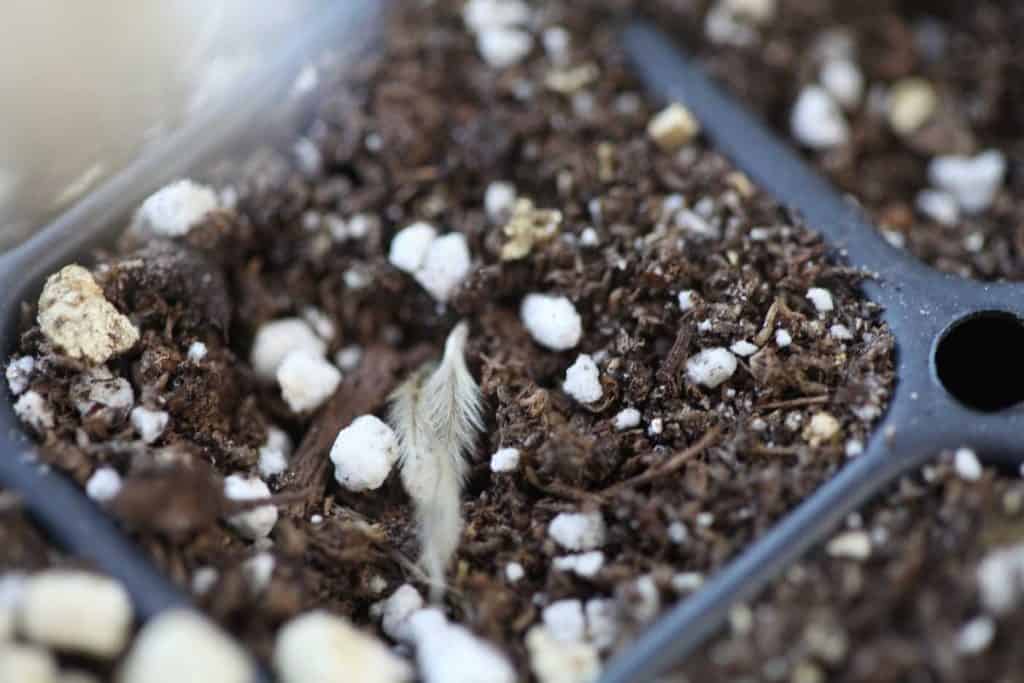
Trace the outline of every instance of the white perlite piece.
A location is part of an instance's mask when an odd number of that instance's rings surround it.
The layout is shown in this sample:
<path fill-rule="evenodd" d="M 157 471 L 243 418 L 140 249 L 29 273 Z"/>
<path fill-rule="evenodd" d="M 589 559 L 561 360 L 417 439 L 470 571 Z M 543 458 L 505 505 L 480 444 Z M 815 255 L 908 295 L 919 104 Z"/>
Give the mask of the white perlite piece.
<path fill-rule="evenodd" d="M 742 357 L 747 357 L 752 355 L 758 351 L 760 348 L 745 339 L 740 341 L 736 342 L 730 346 L 730 351 L 735 355 Z"/>
<path fill-rule="evenodd" d="M 697 590 L 703 585 L 704 577 L 702 573 L 698 572 L 683 572 L 673 575 L 671 581 L 671 586 L 677 593 L 686 594 Z"/>
<path fill-rule="evenodd" d="M 848 341 L 853 339 L 853 335 L 849 328 L 841 324 L 833 324 L 829 330 L 830 336 L 841 341 Z"/>
<path fill-rule="evenodd" d="M 312 611 L 299 616 L 286 624 L 278 634 L 273 657 L 274 667 L 283 683 L 330 683 L 346 681 L 357 681 L 369 683 L 402 683 L 412 680 L 413 672 L 408 663 L 391 652 L 383 642 L 358 629 L 347 620 L 321 611 Z"/>
<path fill-rule="evenodd" d="M 142 204 L 136 213 L 131 228 L 136 234 L 153 235 L 168 238 L 182 237 L 205 218 L 208 213 L 218 208 L 219 203 L 216 191 L 187 179 L 183 179 L 169 184 L 148 197 Z"/>
<path fill-rule="evenodd" d="M 411 643 L 413 635 L 408 621 L 410 616 L 424 607 L 424 600 L 417 590 L 410 584 L 403 584 L 383 603 L 381 626 L 384 633 L 397 642 L 404 643 Z"/>
<path fill-rule="evenodd" d="M 677 299 L 679 307 L 681 311 L 687 311 L 693 309 L 696 304 L 696 292 L 693 290 L 684 290 L 679 292 Z"/>
<path fill-rule="evenodd" d="M 363 349 L 357 345 L 351 345 L 339 350 L 335 356 L 335 363 L 341 370 L 346 371 L 354 370 L 359 366 L 363 353 Z"/>
<path fill-rule="evenodd" d="M 489 220 L 494 224 L 503 225 L 509 219 L 517 197 L 517 192 L 515 186 L 508 182 L 496 181 L 489 184 L 485 190 L 484 207 Z"/>
<path fill-rule="evenodd" d="M 298 349 L 287 353 L 276 372 L 276 377 L 281 389 L 282 396 L 290 409 L 296 413 L 302 413 L 314 410 L 324 403 L 336 390 L 342 379 L 342 373 L 320 355 L 315 355 L 304 349 Z"/>
<path fill-rule="evenodd" d="M 493 454 L 490 460 L 490 468 L 492 472 L 497 473 L 512 472 L 518 469 L 520 458 L 520 451 L 515 448 L 501 448 Z"/>
<path fill-rule="evenodd" d="M 200 614 L 187 609 L 172 609 L 162 613 L 147 623 L 136 638 L 124 662 L 118 679 L 119 683 L 180 683 L 185 680 L 194 683 L 250 683 L 254 673 L 249 658 L 241 647 Z"/>
<path fill-rule="evenodd" d="M 555 558 L 552 565 L 557 569 L 561 571 L 571 572 L 583 578 L 592 578 L 599 572 L 604 565 L 605 559 L 605 554 L 601 551 L 592 551 L 590 552 L 571 555 Z"/>
<path fill-rule="evenodd" d="M 525 569 L 519 562 L 509 562 L 505 568 L 505 575 L 507 580 L 511 583 L 519 582 L 525 575 Z"/>
<path fill-rule="evenodd" d="M 36 391 L 27 391 L 16 401 L 13 407 L 15 413 L 19 419 L 39 433 L 54 427 L 54 415 L 45 398 Z"/>
<path fill-rule="evenodd" d="M 477 33 L 477 48 L 482 58 L 491 66 L 497 69 L 504 69 L 520 63 L 532 50 L 534 41 L 532 36 L 524 30 L 512 27 L 488 27 Z"/>
<path fill-rule="evenodd" d="M 954 455 L 954 468 L 959 477 L 967 481 L 976 481 L 980 479 L 983 473 L 982 465 L 978 459 L 976 454 L 973 450 L 966 448 L 958 448 Z"/>
<path fill-rule="evenodd" d="M 200 567 L 194 572 L 191 582 L 191 590 L 197 595 L 203 595 L 209 592 L 217 582 L 220 576 L 218 570 L 212 567 Z"/>
<path fill-rule="evenodd" d="M 4 683 L 58 683 L 58 665 L 52 654 L 45 650 L 32 646 L 13 643 L 0 643 L 0 680 Z"/>
<path fill-rule="evenodd" d="M 827 313 L 834 310 L 834 303 L 832 295 L 829 290 L 815 287 L 807 290 L 806 297 L 814 306 L 819 313 Z"/>
<path fill-rule="evenodd" d="M 777 0 L 721 0 L 721 4 L 735 17 L 760 25 L 768 23 L 775 17 L 777 8 Z"/>
<path fill-rule="evenodd" d="M 410 225 L 398 232 L 392 240 L 389 251 L 389 262 L 398 269 L 411 274 L 416 272 L 424 263 L 430 246 L 438 236 L 438 232 L 432 225 L 422 222 L 418 222 Z"/>
<path fill-rule="evenodd" d="M 397 268 L 412 275 L 421 286 L 436 300 L 442 303 L 446 302 L 459 284 L 465 279 L 471 269 L 471 257 L 465 237 L 460 233 L 450 233 L 439 237 L 436 229 L 430 224 L 419 222 L 405 228 L 395 235 L 390 246 L 389 261 Z"/>
<path fill-rule="evenodd" d="M 968 621 L 959 631 L 956 644 L 959 652 L 968 655 L 979 654 L 988 648 L 994 639 L 996 632 L 996 625 L 993 619 L 987 616 L 981 616 Z"/>
<path fill-rule="evenodd" d="M 377 489 L 383 484 L 399 457 L 397 437 L 391 427 L 373 415 L 364 415 L 356 418 L 353 422 L 338 433 L 330 452 L 330 458 L 334 466 L 334 476 L 338 483 L 348 490 L 356 492 Z"/>
<path fill-rule="evenodd" d="M 548 527 L 548 535 L 561 546 L 572 551 L 587 551 L 599 548 L 605 543 L 606 530 L 603 517 L 599 511 L 592 511 L 583 513 L 559 513 L 550 523 Z"/>
<path fill-rule="evenodd" d="M 969 213 L 978 213 L 988 209 L 1003 182 L 1007 166 L 1005 156 L 999 150 L 989 150 L 972 157 L 952 155 L 935 157 L 929 164 L 928 174 L 931 184 L 952 194 L 963 211 Z"/>
<path fill-rule="evenodd" d="M 1012 611 L 1021 601 L 1024 596 L 1024 543 L 997 549 L 991 552 L 979 563 L 976 576 L 982 603 L 985 609 L 997 615 L 1003 615 Z"/>
<path fill-rule="evenodd" d="M 303 350 L 312 355 L 323 356 L 326 352 L 326 345 L 304 319 L 292 317 L 280 319 L 263 324 L 257 331 L 253 344 L 250 357 L 251 364 L 258 375 L 265 380 L 273 380 L 280 365 L 289 352 L 296 350 Z"/>
<path fill-rule="evenodd" d="M 641 412 L 635 408 L 625 408 L 618 413 L 614 418 L 613 423 L 616 430 L 621 431 L 637 427 L 641 421 Z"/>
<path fill-rule="evenodd" d="M 489 643 L 477 637 L 464 627 L 449 623 L 441 611 L 435 608 L 421 609 L 410 617 L 409 622 L 416 648 L 416 655 L 420 674 L 424 683 L 515 683 L 517 676 L 514 667 L 499 650 Z"/>
<path fill-rule="evenodd" d="M 460 233 L 450 233 L 433 240 L 421 266 L 413 275 L 417 282 L 439 303 L 446 303 L 471 270 L 471 257 L 465 236 Z"/>
<path fill-rule="evenodd" d="M 570 51 L 571 39 L 571 35 L 568 30 L 561 26 L 553 26 L 545 29 L 542 35 L 542 43 L 549 59 L 557 66 L 568 66 L 571 56 Z"/>
<path fill-rule="evenodd" d="M 502 27 L 527 24 L 531 15 L 530 7 L 520 0 L 467 0 L 463 9 L 463 18 L 469 29 L 474 32 L 478 32 L 489 27 Z"/>
<path fill-rule="evenodd" d="M 276 426 L 269 426 L 267 430 L 267 441 L 259 448 L 259 461 L 258 466 L 261 476 L 267 478 L 281 474 L 288 468 L 289 458 L 293 450 L 293 443 L 288 434 Z"/>
<path fill-rule="evenodd" d="M 254 596 L 259 596 L 264 592 L 269 584 L 276 566 L 276 559 L 271 553 L 263 551 L 257 553 L 241 564 L 241 572 L 247 583 L 250 593 Z"/>
<path fill-rule="evenodd" d="M 687 360 L 686 367 L 687 378 L 694 384 L 700 384 L 709 388 L 715 388 L 727 381 L 734 373 L 739 365 L 735 356 L 728 350 L 724 348 L 705 349 Z"/>
<path fill-rule="evenodd" d="M 111 500 L 117 496 L 121 489 L 122 485 L 122 480 L 120 474 L 113 467 L 100 467 L 93 473 L 87 481 L 85 486 L 86 494 L 92 499 L 98 502 L 105 502 Z"/>
<path fill-rule="evenodd" d="M 566 371 L 566 376 L 562 386 L 563 390 L 577 401 L 581 403 L 594 403 L 602 398 L 603 392 L 599 377 L 598 367 L 590 355 L 586 354 L 580 354 L 575 361 Z"/>
<path fill-rule="evenodd" d="M 844 108 L 851 109 L 858 105 L 863 95 L 864 89 L 864 77 L 858 65 L 849 58 L 836 58 L 827 60 L 822 66 L 819 76 L 819 80 L 824 87 Z"/>
<path fill-rule="evenodd" d="M 849 138 L 849 127 L 840 107 L 828 92 L 820 86 L 811 85 L 804 88 L 798 97 L 791 114 L 790 123 L 792 134 L 802 144 L 813 149 L 825 149 L 844 144 Z"/>
<path fill-rule="evenodd" d="M 959 221 L 960 217 L 959 205 L 956 197 L 949 192 L 930 188 L 922 190 L 916 195 L 915 204 L 918 210 L 925 216 L 943 225 L 954 225 Z"/>
<path fill-rule="evenodd" d="M 104 365 L 90 369 L 77 377 L 70 388 L 70 397 L 78 413 L 83 416 L 102 414 L 115 424 L 123 421 L 134 404 L 134 394 L 130 383 L 125 378 L 115 377 Z"/>
<path fill-rule="evenodd" d="M 871 538 L 865 531 L 855 530 L 842 533 L 834 537 L 826 546 L 826 553 L 833 557 L 857 560 L 867 559 L 871 554 Z"/>
<path fill-rule="evenodd" d="M 241 535 L 250 540 L 257 540 L 268 536 L 278 520 L 278 509 L 273 505 L 264 505 L 229 517 L 227 521 Z M 230 500 L 240 501 L 257 500 L 270 497 L 271 493 L 269 488 L 265 482 L 257 477 L 250 478 L 240 474 L 233 474 L 224 479 L 224 496 Z"/>
<path fill-rule="evenodd" d="M 917 77 L 910 77 L 901 79 L 892 85 L 888 98 L 888 122 L 893 131 L 901 135 L 910 135 L 919 129 L 932 117 L 938 106 L 938 97 L 932 84 L 925 79 Z"/>
<path fill-rule="evenodd" d="M 521 320 L 533 339 L 542 346 L 555 351 L 562 351 L 574 348 L 579 342 L 582 336 L 582 320 L 571 301 L 563 296 L 533 293 L 524 297 L 520 310 Z"/>
<path fill-rule="evenodd" d="M 196 341 L 191 343 L 187 350 L 187 360 L 195 363 L 199 363 L 207 356 L 208 350 L 206 344 L 200 341 Z"/>
<path fill-rule="evenodd" d="M 138 329 L 108 301 L 88 270 L 78 265 L 68 265 L 47 279 L 38 303 L 38 322 L 44 335 L 59 350 L 68 356 L 98 365 L 132 348 L 139 339 Z"/>
<path fill-rule="evenodd" d="M 594 227 L 588 226 L 581 232 L 579 242 L 582 247 L 594 247 L 600 245 L 601 239 Z"/>
<path fill-rule="evenodd" d="M 19 396 L 27 390 L 33 373 L 35 368 L 35 359 L 31 356 L 23 356 L 11 360 L 6 369 L 5 374 L 9 389 L 14 396 Z"/>
<path fill-rule="evenodd" d="M 542 610 L 542 620 L 551 635 L 559 641 L 568 643 L 575 642 L 582 642 L 585 637 L 586 626 L 582 603 L 577 599 L 567 599 L 554 602 Z"/>
<path fill-rule="evenodd" d="M 530 659 L 530 667 L 540 683 L 589 683 L 597 679 L 600 674 L 601 666 L 597 650 L 594 646 L 583 642 L 566 643 L 555 638 L 547 628 L 538 625 L 531 628 L 526 634 L 526 644 Z"/>
<path fill-rule="evenodd" d="M 136 431 L 145 443 L 152 443 L 160 437 L 169 423 L 169 414 L 165 411 L 161 411 L 151 410 L 141 406 L 134 408 L 131 412 L 131 422 Z"/>
<path fill-rule="evenodd" d="M 64 570 L 45 570 L 29 577 L 25 582 L 19 603 L 17 618 L 20 632 L 30 640 L 61 651 L 109 659 L 121 652 L 129 637 L 133 620 L 133 608 L 128 594 L 120 584 L 108 578 L 80 571 Z"/>
<path fill-rule="evenodd" d="M 292 152 L 295 158 L 297 168 L 304 174 L 308 176 L 315 176 L 322 170 L 323 164 L 323 157 L 318 147 L 313 141 L 303 136 L 292 145 Z"/>
<path fill-rule="evenodd" d="M 775 339 L 776 345 L 780 348 L 788 347 L 792 342 L 792 335 L 787 330 L 779 328 L 775 334 Z"/>
<path fill-rule="evenodd" d="M 684 106 L 678 103 L 673 103 L 661 111 L 652 118 L 647 127 L 647 134 L 661 150 L 670 153 L 676 151 L 693 140 L 700 133 L 700 127 L 698 122 L 691 112 Z"/>

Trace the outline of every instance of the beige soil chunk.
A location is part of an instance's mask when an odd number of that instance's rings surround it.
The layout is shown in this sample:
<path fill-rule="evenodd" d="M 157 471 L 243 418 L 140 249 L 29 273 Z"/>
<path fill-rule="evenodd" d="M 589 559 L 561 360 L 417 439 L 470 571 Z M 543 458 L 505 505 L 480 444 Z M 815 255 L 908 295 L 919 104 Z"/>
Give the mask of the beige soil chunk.
<path fill-rule="evenodd" d="M 45 336 L 67 356 L 99 364 L 130 349 L 139 340 L 139 333 L 135 326 L 108 301 L 90 273 L 80 265 L 69 265 L 48 278 L 39 300 L 38 322 Z"/>

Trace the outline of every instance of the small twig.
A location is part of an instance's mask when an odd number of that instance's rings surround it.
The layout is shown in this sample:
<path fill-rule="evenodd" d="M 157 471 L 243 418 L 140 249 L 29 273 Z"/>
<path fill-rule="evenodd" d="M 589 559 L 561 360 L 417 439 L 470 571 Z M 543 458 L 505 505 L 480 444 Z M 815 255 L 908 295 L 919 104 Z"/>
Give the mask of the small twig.
<path fill-rule="evenodd" d="M 800 446 L 768 446 L 761 444 L 757 444 L 750 447 L 747 451 L 749 454 L 757 456 L 786 456 L 797 455 L 800 451 Z"/>
<path fill-rule="evenodd" d="M 542 492 L 554 497 L 577 502 L 600 502 L 600 495 L 592 493 L 555 482 L 545 484 L 541 482 L 536 471 L 530 466 L 524 467 L 524 474 L 527 482 Z"/>
<path fill-rule="evenodd" d="M 608 487 L 601 492 L 602 497 L 612 495 L 624 489 L 648 483 L 674 472 L 679 469 L 691 459 L 706 449 L 717 440 L 722 431 L 721 426 L 717 425 L 708 431 L 694 444 L 673 456 L 662 465 Z"/>
<path fill-rule="evenodd" d="M 826 404 L 831 398 L 827 395 L 803 397 L 794 399 L 774 401 L 755 406 L 757 411 L 767 411 L 777 409 Z"/>

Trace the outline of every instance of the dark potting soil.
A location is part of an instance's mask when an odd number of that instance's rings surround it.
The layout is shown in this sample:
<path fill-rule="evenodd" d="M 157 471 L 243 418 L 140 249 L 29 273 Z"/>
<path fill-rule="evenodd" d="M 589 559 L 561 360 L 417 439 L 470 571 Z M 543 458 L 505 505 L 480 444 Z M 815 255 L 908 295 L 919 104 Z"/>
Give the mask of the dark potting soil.
<path fill-rule="evenodd" d="M 803 88 L 823 82 L 822 73 L 830 58 L 850 59 L 863 78 L 862 95 L 842 111 L 849 129 L 847 142 L 807 154 L 841 188 L 863 204 L 889 239 L 941 270 L 984 280 L 1024 279 L 1024 198 L 1018 164 L 1022 151 L 1020 130 L 1024 69 L 1016 43 L 1024 20 L 1024 7 L 1014 2 L 922 2 L 918 0 L 868 0 L 854 3 L 831 0 L 731 3 L 734 7 L 775 6 L 770 18 L 761 23 L 739 20 L 740 29 L 713 31 L 708 27 L 715 1 L 659 0 L 649 3 L 636 3 L 695 50 L 707 68 L 785 135 L 791 137 L 791 113 Z M 945 155 L 975 155 L 986 150 L 999 150 L 1007 162 L 1006 180 L 988 209 L 975 214 L 963 213 L 946 225 L 930 217 L 917 207 L 917 194 L 931 186 L 927 167 L 932 158 Z M 894 91 L 910 80 L 923 79 L 935 96 L 929 115 L 910 131 L 896 132 L 888 120 Z"/>
<path fill-rule="evenodd" d="M 711 40 L 705 28 L 714 4 L 665 1 L 644 6 L 687 41 L 711 71 L 792 140 L 790 116 L 801 89 L 819 80 L 823 63 L 822 45 L 845 42 L 864 77 L 864 95 L 857 106 L 844 112 L 850 127 L 849 142 L 824 152 L 805 152 L 834 182 L 864 204 L 890 239 L 941 270 L 982 279 L 1021 279 L 1021 182 L 1017 172 L 1020 64 L 1014 47 L 1022 15 L 1018 3 L 823 2 L 778 2 L 772 19 L 755 28 L 748 46 L 726 45 Z M 848 520 L 844 532 L 865 533 L 872 540 L 867 558 L 834 557 L 825 548 L 812 553 L 754 604 L 737 609 L 731 628 L 679 671 L 680 680 L 905 681 L 1017 681 L 1024 665 L 1013 639 L 1024 617 L 1019 607 L 1001 615 L 992 614 L 979 594 L 979 568 L 984 558 L 1024 540 L 1019 502 L 1023 484 L 1010 472 L 988 472 L 977 482 L 963 480 L 952 468 L 950 453 L 938 464 L 900 481 L 887 495 Z M 917 194 L 929 185 L 927 161 L 941 154 L 973 154 L 989 148 L 1001 151 L 1009 162 L 1007 179 L 988 210 L 942 226 L 915 207 Z M 934 113 L 913 135 L 896 134 L 887 121 L 883 92 L 902 78 L 926 78 L 940 97 Z M 991 632 L 969 643 L 972 633 Z"/>
<path fill-rule="evenodd" d="M 302 133 L 321 152 L 322 170 L 300 169 L 288 150 L 267 151 L 215 178 L 238 194 L 237 208 L 217 212 L 179 241 L 98 253 L 94 273 L 110 300 L 144 331 L 137 348 L 108 366 L 133 385 L 136 404 L 167 410 L 172 417 L 160 440 L 145 445 L 121 415 L 77 413 L 69 389 L 84 369 L 49 347 L 28 309 L 20 352 L 38 358 L 31 385 L 57 414 L 56 428 L 39 435 L 43 458 L 84 483 L 99 465 L 115 466 L 126 486 L 108 508 L 174 579 L 188 587 L 197 570 L 213 566 L 220 577 L 198 602 L 264 656 L 279 624 L 303 610 L 324 606 L 373 628 L 370 606 L 417 576 L 407 570 L 418 551 L 409 502 L 395 474 L 379 490 L 353 494 L 335 484 L 327 454 L 338 430 L 363 413 L 385 414 L 387 393 L 426 359 L 436 357 L 456 320 L 470 320 L 470 365 L 484 390 L 487 424 L 475 453 L 463 505 L 467 526 L 450 576 L 449 615 L 502 647 L 525 675 L 529 665 L 522 637 L 548 603 L 565 598 L 612 598 L 623 644 L 652 615 L 648 576 L 663 607 L 679 598 L 831 475 L 865 437 L 891 382 L 892 340 L 856 291 L 857 274 L 830 257 L 827 246 L 699 142 L 671 155 L 651 144 L 644 127 L 660 107 L 646 99 L 619 54 L 606 10 L 552 2 L 536 12 L 537 27 L 563 25 L 572 35 L 569 65 L 561 66 L 537 46 L 523 65 L 498 71 L 483 61 L 454 1 L 403 10 L 389 22 L 384 53 L 363 63 L 355 76 L 320 70 L 320 105 Z M 813 552 L 760 600 L 733 613 L 731 628 L 679 673 L 689 680 L 1013 681 L 1022 667 L 1012 637 L 1023 618 L 1018 612 L 997 619 L 996 638 L 976 655 L 960 651 L 961 628 L 980 614 L 977 563 L 994 548 L 1021 541 L 1020 483 L 987 471 L 979 482 L 964 481 L 946 461 L 908 478 L 846 525 L 871 539 L 867 558 Z M 809 48 L 826 28 L 851 27 L 868 84 L 923 74 L 967 119 L 954 121 L 974 139 L 966 151 L 995 147 L 1014 157 L 1012 37 L 1019 18 L 1011 4 L 782 2 L 752 48 L 712 46 L 702 38 L 706 5 L 663 1 L 650 6 L 699 48 L 708 65 L 784 131 L 799 88 L 818 74 Z M 940 268 L 982 278 L 1019 277 L 1014 173 L 988 212 L 944 228 L 914 210 L 914 196 L 928 184 L 925 165 L 945 141 L 902 139 L 866 107 L 850 115 L 851 145 L 815 156 L 824 169 L 913 251 Z M 310 417 L 290 412 L 277 387 L 258 380 L 246 360 L 260 324 L 299 314 L 314 306 L 334 325 L 328 356 L 355 345 L 363 355 L 327 404 Z M 417 219 L 467 236 L 475 267 L 446 309 L 386 259 L 392 235 Z M 267 543 L 245 541 L 223 522 L 222 476 L 255 472 L 269 425 L 284 428 L 298 445 L 286 474 L 269 479 L 282 515 Z M 504 234 L 482 209 L 484 191 L 492 181 L 512 181 L 519 195 L 565 215 L 558 236 L 515 263 L 499 259 Z M 546 533 L 557 512 L 600 509 L 608 528 L 604 567 L 590 579 L 553 568 L 553 558 L 567 554 Z M 537 291 L 567 295 L 584 319 L 580 347 L 560 354 L 535 345 L 518 318 L 522 296 Z M 696 386 L 685 377 L 685 361 L 699 351 L 744 340 L 763 348 L 716 390 Z M 597 358 L 604 397 L 594 406 L 577 404 L 560 386 L 578 352 Z M 948 45 L 942 59 L 926 58 L 912 39 L 924 10 L 946 26 Z M 254 596 L 241 565 L 261 548 L 277 559 L 270 584 Z M 501 446 L 521 449 L 519 470 L 494 474 L 488 459 Z M 838 418 L 840 432 L 819 443 L 807 425 L 822 411 Z M 836 309 L 820 315 L 805 295 L 810 286 L 829 289 Z M 331 226 L 359 215 L 366 234 L 338 241 Z M 590 64 L 574 84 L 551 90 L 549 74 Z M 665 199 L 682 194 L 692 215 L 665 220 Z M 613 419 L 628 406 L 643 414 L 639 426 L 617 432 Z M 696 290 L 696 307 L 681 312 L 677 294 Z M 210 350 L 200 362 L 185 359 L 196 339 Z M 522 580 L 509 582 L 504 569 L 515 561 L 526 570 Z M 696 234 L 692 214 L 720 234 Z M 839 341 L 829 331 L 839 323 L 854 337 Z M 774 338 L 779 327 L 793 336 L 784 348 Z"/>

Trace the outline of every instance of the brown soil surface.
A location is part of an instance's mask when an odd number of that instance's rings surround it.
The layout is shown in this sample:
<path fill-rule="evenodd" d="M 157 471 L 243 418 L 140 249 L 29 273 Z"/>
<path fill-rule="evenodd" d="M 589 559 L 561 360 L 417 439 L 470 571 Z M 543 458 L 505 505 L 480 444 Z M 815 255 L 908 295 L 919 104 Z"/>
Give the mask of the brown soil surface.
<path fill-rule="evenodd" d="M 370 626 L 370 606 L 416 576 L 407 569 L 418 550 L 408 501 L 396 474 L 378 491 L 351 494 L 334 483 L 327 453 L 337 431 L 362 413 L 386 414 L 386 394 L 424 360 L 438 355 L 446 332 L 461 318 L 471 322 L 469 362 L 484 391 L 487 425 L 474 456 L 463 505 L 467 523 L 451 577 L 448 613 L 508 651 L 521 673 L 529 669 L 522 637 L 543 606 L 561 598 L 612 598 L 624 642 L 654 614 L 636 579 L 651 577 L 663 606 L 680 598 L 671 579 L 682 572 L 712 573 L 843 465 L 848 442 L 863 441 L 891 383 L 892 340 L 855 289 L 860 276 L 832 258 L 825 244 L 699 142 L 674 155 L 658 150 L 644 131 L 658 104 L 646 100 L 616 47 L 608 10 L 552 2 L 536 15 L 539 26 L 563 25 L 572 35 L 570 66 L 595 65 L 595 77 L 572 92 L 553 92 L 544 85 L 556 66 L 538 46 L 522 66 L 499 71 L 483 63 L 453 1 L 398 13 L 388 25 L 384 51 L 352 76 L 321 72 L 321 102 L 303 131 L 324 158 L 320 173 L 303 173 L 287 150 L 267 150 L 217 178 L 238 192 L 238 206 L 212 216 L 181 241 L 123 245 L 96 256 L 94 273 L 112 302 L 144 331 L 140 345 L 109 368 L 132 383 L 137 404 L 168 410 L 171 424 L 155 444 L 142 443 L 121 414 L 77 414 L 69 388 L 84 369 L 54 351 L 28 317 L 20 351 L 40 361 L 31 383 L 58 415 L 57 427 L 39 435 L 45 459 L 83 483 L 100 464 L 118 468 L 126 487 L 109 509 L 174 579 L 187 586 L 199 568 L 215 567 L 220 579 L 198 602 L 265 657 L 277 625 L 300 611 L 322 605 Z M 735 613 L 732 630 L 686 666 L 688 680 L 1011 680 L 1019 668 L 1011 638 L 1018 616 L 1000 621 L 997 639 L 982 655 L 959 656 L 953 643 L 960 626 L 979 611 L 973 570 L 985 551 L 1019 538 L 1019 484 L 987 473 L 980 483 L 964 482 L 943 463 L 905 481 L 854 520 L 875 539 L 870 559 L 860 562 L 814 553 L 749 609 Z M 819 159 L 839 183 L 907 237 L 907 247 L 943 268 L 982 277 L 1016 277 L 1014 205 L 1007 189 L 990 213 L 949 229 L 927 224 L 909 208 L 924 179 L 925 157 L 865 115 L 853 117 L 855 147 Z M 877 20 L 868 13 L 877 4 L 782 3 L 759 48 L 701 48 L 713 68 L 780 126 L 810 68 L 802 56 L 816 33 L 838 22 L 864 31 L 865 76 L 871 81 L 918 73 L 919 57 L 901 71 L 885 65 L 901 42 L 887 32 L 918 10 L 889 3 Z M 246 361 L 258 325 L 310 307 L 321 310 L 336 328 L 328 355 L 357 344 L 364 355 L 327 404 L 309 417 L 292 414 L 275 387 L 259 381 Z M 386 259 L 392 235 L 417 219 L 467 236 L 475 268 L 446 309 Z M 254 471 L 270 424 L 286 429 L 298 445 L 287 473 L 270 481 L 283 513 L 268 542 L 248 543 L 222 521 L 230 506 L 220 495 L 222 476 Z M 482 210 L 485 188 L 497 180 L 514 182 L 520 196 L 564 213 L 560 234 L 518 262 L 501 261 L 502 231 Z M 553 558 L 566 554 L 546 534 L 557 512 L 600 509 L 608 528 L 605 568 L 588 580 L 553 568 Z M 583 317 L 580 347 L 560 354 L 534 344 L 518 318 L 520 298 L 534 290 L 567 295 Z M 700 351 L 746 339 L 764 348 L 716 390 L 696 386 L 685 377 L 685 360 Z M 591 353 L 600 366 L 603 397 L 596 405 L 580 406 L 560 386 L 577 353 Z M 719 235 L 698 237 L 664 218 L 665 199 L 676 193 Z M 278 560 L 270 585 L 258 596 L 248 590 L 241 563 L 263 548 Z M 696 41 L 706 7 L 663 0 L 654 8 Z M 953 94 L 963 91 L 966 50 L 924 72 Z M 1014 154 L 1001 113 L 970 127 L 981 143 Z M 501 446 L 521 449 L 520 469 L 510 474 L 491 473 L 488 457 Z M 814 444 L 806 425 L 820 411 L 838 418 L 841 433 Z M 332 240 L 332 219 L 367 215 L 365 236 Z M 835 298 L 835 311 L 819 315 L 805 296 L 808 287 L 827 287 Z M 614 416 L 628 406 L 644 416 L 636 429 L 615 431 Z M 963 237 L 980 229 L 987 235 L 981 252 L 966 252 Z M 187 348 L 200 339 L 210 351 L 201 362 L 185 360 Z M 527 570 L 522 581 L 508 582 L 504 567 L 515 560 Z M 677 293 L 695 289 L 697 306 L 680 312 Z M 850 328 L 854 339 L 840 342 L 828 333 L 834 323 Z M 956 34 L 982 30 L 953 14 Z M 779 348 L 775 328 L 791 332 L 792 344 Z M 589 227 L 599 236 L 597 245 L 580 239 Z M 853 172 L 876 164 L 886 175 Z M 987 50 L 997 38 L 973 41 Z"/>

